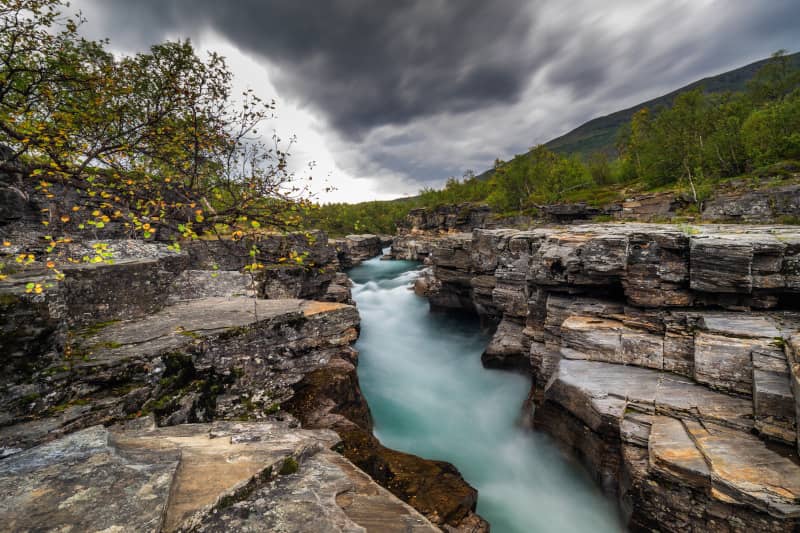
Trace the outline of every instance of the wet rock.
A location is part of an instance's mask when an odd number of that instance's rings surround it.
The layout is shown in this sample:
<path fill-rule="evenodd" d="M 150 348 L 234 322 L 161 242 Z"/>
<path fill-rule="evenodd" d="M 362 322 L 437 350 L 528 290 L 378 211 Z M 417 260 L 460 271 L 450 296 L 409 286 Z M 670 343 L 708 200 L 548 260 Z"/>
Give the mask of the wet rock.
<path fill-rule="evenodd" d="M 792 227 L 722 226 L 675 226 L 652 224 L 589 224 L 566 227 L 539 228 L 529 231 L 474 229 L 471 240 L 460 234 L 440 236 L 430 255 L 437 289 L 428 293 L 431 306 L 470 310 L 501 326 L 483 358 L 521 351 L 528 353 L 533 380 L 531 420 L 584 462 L 605 491 L 618 496 L 632 529 L 657 530 L 792 531 L 798 527 L 794 481 L 797 471 L 799 370 L 797 340 L 800 318 L 795 309 L 800 276 L 800 234 Z M 699 435 L 709 439 L 708 450 L 698 443 Z M 665 204 L 653 204 L 653 214 L 667 209 Z M 717 463 L 710 460 L 712 441 Z M 709 434 L 697 433 L 692 423 Z"/>

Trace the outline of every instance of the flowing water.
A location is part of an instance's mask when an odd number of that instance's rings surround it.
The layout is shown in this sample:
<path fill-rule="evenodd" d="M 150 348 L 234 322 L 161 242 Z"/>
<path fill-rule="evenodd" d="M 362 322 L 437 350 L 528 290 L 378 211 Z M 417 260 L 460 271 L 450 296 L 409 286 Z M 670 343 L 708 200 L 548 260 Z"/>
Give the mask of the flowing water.
<path fill-rule="evenodd" d="M 350 270 L 349 274 L 354 283 L 353 292 L 361 317 L 361 336 L 356 346 L 360 352 L 358 375 L 374 418 L 376 436 L 387 446 L 431 459 L 444 460 L 454 464 L 469 483 L 479 490 L 478 513 L 490 522 L 493 533 L 572 532 L 620 532 L 615 507 L 603 497 L 583 472 L 567 461 L 545 435 L 520 429 L 517 424 L 521 407 L 530 387 L 529 378 L 511 372 L 483 369 L 479 358 L 489 339 L 475 320 L 468 317 L 429 312 L 427 300 L 414 294 L 408 287 L 418 274 L 419 263 L 406 261 L 381 261 L 376 258 Z"/>

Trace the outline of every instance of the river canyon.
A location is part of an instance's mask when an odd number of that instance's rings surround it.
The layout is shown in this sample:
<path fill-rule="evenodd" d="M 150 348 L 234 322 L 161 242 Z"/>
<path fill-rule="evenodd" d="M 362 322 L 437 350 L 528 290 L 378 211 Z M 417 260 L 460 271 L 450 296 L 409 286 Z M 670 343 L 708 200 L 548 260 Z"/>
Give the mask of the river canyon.
<path fill-rule="evenodd" d="M 518 372 L 482 368 L 481 356 L 491 337 L 481 329 L 478 318 L 457 312 L 430 312 L 428 301 L 410 290 L 421 265 L 413 261 L 382 261 L 375 257 L 348 271 L 354 283 L 353 293 L 361 318 L 361 334 L 356 346 L 360 353 L 358 375 L 375 422 L 375 433 L 384 445 L 430 459 L 445 460 L 455 465 L 468 482 L 479 491 L 477 512 L 488 521 L 494 533 L 621 531 L 614 503 L 605 497 L 579 466 L 567 460 L 546 435 L 521 428 L 521 410 L 530 389 L 530 378 Z"/>

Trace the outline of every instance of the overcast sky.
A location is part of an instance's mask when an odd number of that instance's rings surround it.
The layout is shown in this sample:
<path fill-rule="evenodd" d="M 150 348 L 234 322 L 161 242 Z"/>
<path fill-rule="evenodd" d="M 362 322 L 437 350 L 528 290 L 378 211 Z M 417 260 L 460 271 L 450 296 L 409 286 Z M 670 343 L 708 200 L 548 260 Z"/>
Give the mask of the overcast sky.
<path fill-rule="evenodd" d="M 761 59 L 782 48 L 794 52 L 800 50 L 800 3 L 796 0 L 608 0 L 604 1 L 520 0 L 79 0 L 73 3 L 88 20 L 83 32 L 93 38 L 109 37 L 113 50 L 125 53 L 137 52 L 166 39 L 190 38 L 199 50 L 215 50 L 226 57 L 236 77 L 237 87 L 252 87 L 262 98 L 277 100 L 279 118 L 271 125 L 283 137 L 298 136 L 293 155 L 297 168 L 316 160 L 315 181 L 327 178 L 338 190 L 319 198 L 323 201 L 360 201 L 413 195 L 423 186 L 440 187 L 449 175 L 459 176 L 469 168 L 481 173 L 498 157 L 505 159 L 557 136 L 594 117 L 607 114 L 667 92 L 692 81 Z"/>

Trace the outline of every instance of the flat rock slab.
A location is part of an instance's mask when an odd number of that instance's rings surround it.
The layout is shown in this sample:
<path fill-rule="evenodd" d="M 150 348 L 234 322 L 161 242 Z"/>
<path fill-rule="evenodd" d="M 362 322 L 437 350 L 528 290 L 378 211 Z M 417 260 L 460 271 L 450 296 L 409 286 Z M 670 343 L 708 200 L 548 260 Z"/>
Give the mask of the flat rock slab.
<path fill-rule="evenodd" d="M 191 424 L 149 429 L 106 429 L 98 425 L 26 451 L 0 462 L 0 524 L 12 531 L 172 531 L 188 529 L 203 531 L 282 531 L 286 532 L 387 531 L 407 532 L 438 531 L 424 517 L 379 486 L 344 458 L 328 449 L 340 440 L 333 431 L 293 429 L 279 422 L 240 423 L 218 422 L 210 424 Z"/>
<path fill-rule="evenodd" d="M 283 533 L 327 533 L 346 532 L 415 533 L 440 531 L 415 510 L 375 483 L 365 474 L 340 455 L 326 450 L 306 460 L 295 474 L 278 477 L 256 491 L 248 498 L 207 516 L 195 526 L 197 532 L 238 531 L 279 531 Z"/>
<path fill-rule="evenodd" d="M 557 402 L 596 431 L 604 420 L 617 428 L 628 405 L 646 413 L 712 421 L 738 429 L 749 430 L 753 427 L 753 410 L 752 401 L 716 392 L 675 374 L 637 367 L 590 361 L 565 359 L 560 361 L 558 374 L 546 392 L 546 398 Z"/>
<path fill-rule="evenodd" d="M 114 323 L 84 338 L 79 349 L 90 352 L 89 361 L 75 365 L 80 368 L 102 365 L 116 360 L 162 354 L 171 350 L 178 350 L 192 344 L 200 338 L 227 333 L 234 334 L 242 328 L 257 327 L 261 324 L 267 325 L 272 321 L 295 321 L 325 313 L 341 312 L 348 315 L 347 320 L 357 324 L 357 315 L 353 307 L 344 304 L 294 299 L 265 300 L 242 297 L 211 297 L 174 304 L 145 319 Z"/>
<path fill-rule="evenodd" d="M 694 486 L 704 487 L 709 485 L 709 469 L 703 456 L 697 448 L 681 421 L 674 418 L 662 416 L 655 416 L 652 420 L 649 443 L 649 461 L 652 468 L 657 472 L 670 478 L 690 483 Z"/>
<path fill-rule="evenodd" d="M 699 326 L 709 332 L 727 336 L 755 338 L 766 338 L 771 339 L 780 338 L 781 334 L 772 320 L 765 316 L 737 313 L 703 313 L 699 322 Z"/>
<path fill-rule="evenodd" d="M 70 435 L 59 440 L 17 454 L 0 462 L 0 522 L 6 531 L 158 531 L 161 526 L 173 478 L 178 468 L 180 456 L 177 449 L 140 450 L 130 455 L 110 442 L 108 431 L 101 427 L 94 427 Z"/>
<path fill-rule="evenodd" d="M 787 450 L 769 447 L 761 440 L 749 434 L 714 424 L 702 425 L 693 421 L 684 421 L 685 426 L 710 468 L 711 481 L 714 488 L 723 494 L 741 502 L 745 502 L 770 514 L 779 518 L 800 517 L 800 467 L 795 456 Z"/>
<path fill-rule="evenodd" d="M 331 431 L 290 430 L 285 425 L 274 423 L 249 423 L 217 422 L 210 425 L 188 424 L 135 432 L 122 431 L 111 434 L 114 443 L 122 449 L 131 453 L 143 453 L 180 451 L 181 462 L 172 482 L 172 493 L 167 506 L 163 526 L 165 531 L 174 531 L 197 514 L 202 515 L 226 497 L 231 497 L 259 477 L 269 477 L 276 472 L 287 457 L 299 458 L 334 445 L 340 439 Z"/>

